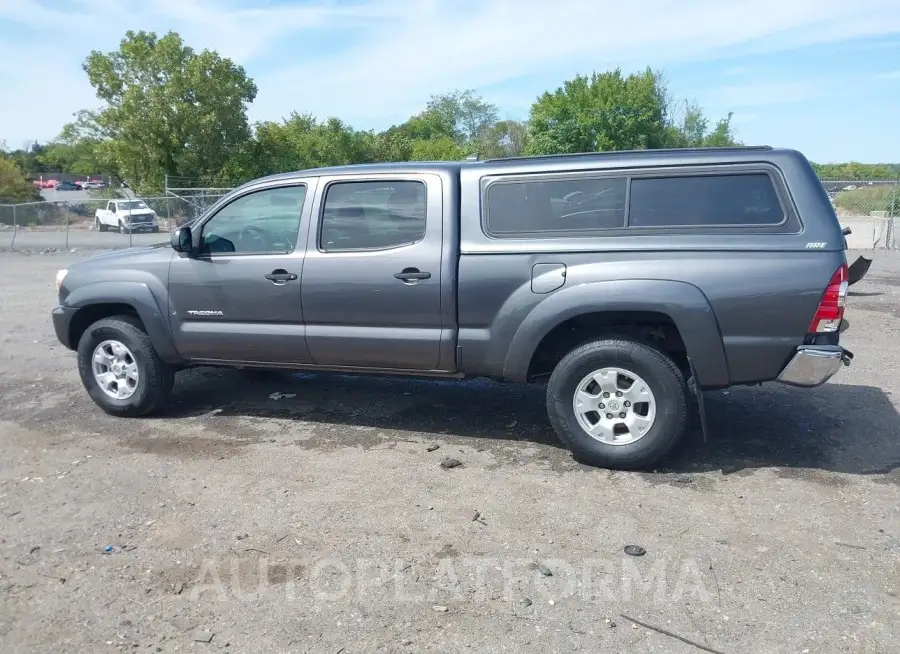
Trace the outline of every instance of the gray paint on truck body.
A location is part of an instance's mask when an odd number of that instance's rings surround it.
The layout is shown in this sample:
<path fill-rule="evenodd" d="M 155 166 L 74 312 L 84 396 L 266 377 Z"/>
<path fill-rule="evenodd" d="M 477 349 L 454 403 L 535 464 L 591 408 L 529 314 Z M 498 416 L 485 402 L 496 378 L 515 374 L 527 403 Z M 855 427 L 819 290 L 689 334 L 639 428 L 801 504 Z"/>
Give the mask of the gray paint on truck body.
<path fill-rule="evenodd" d="M 197 238 L 205 221 L 236 198 L 264 188 L 306 184 L 307 191 L 294 251 L 289 254 L 190 257 L 161 246 L 97 257 L 75 265 L 64 281 L 54 319 L 61 342 L 72 348 L 68 325 L 79 309 L 101 302 L 130 303 L 144 322 L 161 356 L 170 363 L 238 365 L 437 376 L 485 376 L 513 381 L 526 381 L 532 356 L 544 336 L 567 319 L 593 312 L 634 311 L 664 314 L 678 327 L 701 387 L 710 388 L 775 379 L 805 336 L 828 280 L 845 260 L 843 235 L 827 196 L 806 158 L 792 150 L 745 148 L 612 153 L 457 163 L 378 164 L 311 170 L 266 177 L 236 189 L 192 225 Z M 620 228 L 579 236 L 492 237 L 483 226 L 484 191 L 494 182 L 520 176 L 677 174 L 709 170 L 764 171 L 773 179 L 787 218 L 779 227 L 671 228 Z M 324 194 L 332 182 L 365 180 L 416 180 L 427 184 L 427 223 L 424 237 L 417 243 L 384 250 L 322 252 L 317 243 Z M 407 268 L 429 272 L 431 277 L 409 285 L 393 277 Z M 298 279 L 276 286 L 264 277 L 276 269 L 296 274 Z"/>

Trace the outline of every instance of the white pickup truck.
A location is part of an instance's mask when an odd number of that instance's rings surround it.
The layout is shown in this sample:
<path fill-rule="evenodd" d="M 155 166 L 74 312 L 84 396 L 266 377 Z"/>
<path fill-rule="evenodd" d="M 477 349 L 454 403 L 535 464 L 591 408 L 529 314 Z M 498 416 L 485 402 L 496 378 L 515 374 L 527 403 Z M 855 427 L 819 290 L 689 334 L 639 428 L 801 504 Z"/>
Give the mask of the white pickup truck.
<path fill-rule="evenodd" d="M 159 232 L 160 228 L 157 214 L 142 200 L 133 199 L 109 200 L 106 208 L 97 209 L 95 213 L 94 230 L 101 231 L 116 230 L 122 233 L 141 232 Z"/>

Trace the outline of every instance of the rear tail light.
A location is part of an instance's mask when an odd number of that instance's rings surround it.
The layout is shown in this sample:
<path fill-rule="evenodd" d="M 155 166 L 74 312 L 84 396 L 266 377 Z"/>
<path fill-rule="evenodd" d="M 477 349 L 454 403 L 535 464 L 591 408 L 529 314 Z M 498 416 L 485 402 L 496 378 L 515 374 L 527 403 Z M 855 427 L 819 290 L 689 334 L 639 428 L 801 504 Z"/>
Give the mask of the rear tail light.
<path fill-rule="evenodd" d="M 809 333 L 828 333 L 838 331 L 843 318 L 848 287 L 848 267 L 845 261 L 833 275 L 823 295 L 809 329 Z"/>

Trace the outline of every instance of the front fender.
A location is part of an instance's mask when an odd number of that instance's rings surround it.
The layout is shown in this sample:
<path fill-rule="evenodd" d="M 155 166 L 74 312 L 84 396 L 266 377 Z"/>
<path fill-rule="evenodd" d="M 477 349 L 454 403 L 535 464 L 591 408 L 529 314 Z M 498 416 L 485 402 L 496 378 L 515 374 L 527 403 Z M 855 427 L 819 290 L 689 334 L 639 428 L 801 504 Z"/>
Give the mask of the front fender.
<path fill-rule="evenodd" d="M 160 307 L 148 284 L 135 281 L 104 281 L 86 284 L 73 289 L 62 302 L 63 308 L 80 309 L 99 304 L 126 304 L 134 308 L 141 320 L 160 358 L 169 363 L 178 363 L 182 360 L 175 347 L 168 325 L 168 316 Z"/>
<path fill-rule="evenodd" d="M 512 381 L 525 381 L 532 356 L 543 338 L 555 327 L 567 320 L 588 313 L 623 311 L 636 311 L 662 313 L 670 318 L 679 330 L 701 386 L 708 387 L 726 386 L 729 382 L 729 373 L 721 334 L 713 310 L 704 294 L 696 287 L 688 283 L 668 280 L 627 279 L 587 283 L 564 289 L 549 296 L 537 305 L 525 316 L 510 342 L 504 362 L 503 377 Z"/>

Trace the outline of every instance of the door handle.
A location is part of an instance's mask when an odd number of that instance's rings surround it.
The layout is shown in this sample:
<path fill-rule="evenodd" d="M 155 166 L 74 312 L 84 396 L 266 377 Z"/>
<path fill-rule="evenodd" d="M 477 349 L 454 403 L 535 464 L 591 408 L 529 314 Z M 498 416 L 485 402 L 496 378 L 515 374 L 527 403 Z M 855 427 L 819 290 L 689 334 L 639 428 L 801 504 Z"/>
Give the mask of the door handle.
<path fill-rule="evenodd" d="M 298 275 L 294 273 L 289 273 L 285 270 L 281 269 L 276 269 L 272 273 L 265 275 L 265 278 L 277 285 L 282 285 L 289 281 L 293 281 L 297 279 Z"/>
<path fill-rule="evenodd" d="M 422 272 L 416 268 L 405 268 L 400 273 L 396 273 L 394 277 L 408 284 L 414 284 L 421 280 L 431 279 L 431 272 Z"/>

